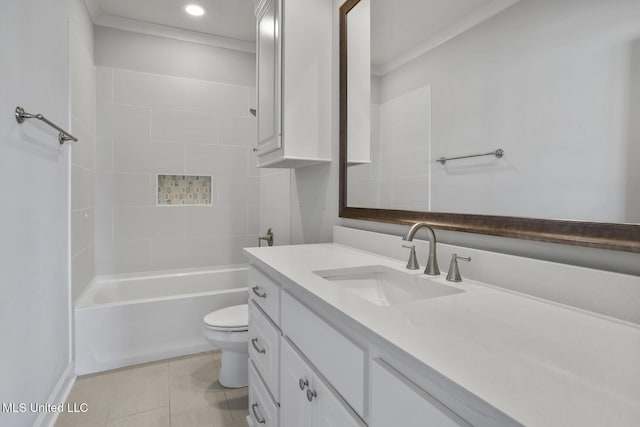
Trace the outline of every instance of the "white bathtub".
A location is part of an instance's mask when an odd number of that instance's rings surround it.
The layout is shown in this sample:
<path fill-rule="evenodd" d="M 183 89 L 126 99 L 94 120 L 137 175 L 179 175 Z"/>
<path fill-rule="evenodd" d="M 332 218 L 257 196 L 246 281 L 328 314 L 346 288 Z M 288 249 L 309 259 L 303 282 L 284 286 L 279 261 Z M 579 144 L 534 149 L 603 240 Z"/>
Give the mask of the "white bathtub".
<path fill-rule="evenodd" d="M 246 303 L 248 299 L 247 286 L 247 267 L 238 265 L 206 269 L 171 271 L 166 272 L 97 277 L 75 303 L 75 357 L 76 373 L 80 375 L 156 360 L 214 349 L 205 340 L 202 333 L 202 320 L 205 314 L 223 307 Z"/>

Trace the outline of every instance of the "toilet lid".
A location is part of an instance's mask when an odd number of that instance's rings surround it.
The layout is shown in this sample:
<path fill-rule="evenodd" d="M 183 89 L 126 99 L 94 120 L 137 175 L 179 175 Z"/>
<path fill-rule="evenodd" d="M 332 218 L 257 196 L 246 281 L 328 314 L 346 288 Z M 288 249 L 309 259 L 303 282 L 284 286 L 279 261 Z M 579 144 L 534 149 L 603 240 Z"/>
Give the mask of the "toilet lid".
<path fill-rule="evenodd" d="M 204 322 L 206 326 L 215 329 L 234 331 L 248 330 L 248 304 L 243 304 L 241 305 L 232 306 L 211 312 L 204 317 Z"/>

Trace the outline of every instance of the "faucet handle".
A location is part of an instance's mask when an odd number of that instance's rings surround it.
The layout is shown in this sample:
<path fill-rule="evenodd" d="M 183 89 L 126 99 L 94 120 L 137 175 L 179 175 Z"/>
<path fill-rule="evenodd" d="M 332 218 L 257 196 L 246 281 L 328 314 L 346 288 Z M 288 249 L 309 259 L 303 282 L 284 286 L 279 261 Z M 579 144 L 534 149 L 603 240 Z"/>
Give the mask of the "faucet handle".
<path fill-rule="evenodd" d="M 406 248 L 410 249 L 410 253 L 408 262 L 407 263 L 406 268 L 412 270 L 416 270 L 420 268 L 418 263 L 415 249 L 415 245 L 402 245 L 403 248 Z"/>
<path fill-rule="evenodd" d="M 458 265 L 457 260 L 471 261 L 471 257 L 459 256 L 455 253 L 453 253 L 451 259 L 449 270 L 446 279 L 447 281 L 456 282 L 461 282 L 462 280 L 459 269 Z"/>

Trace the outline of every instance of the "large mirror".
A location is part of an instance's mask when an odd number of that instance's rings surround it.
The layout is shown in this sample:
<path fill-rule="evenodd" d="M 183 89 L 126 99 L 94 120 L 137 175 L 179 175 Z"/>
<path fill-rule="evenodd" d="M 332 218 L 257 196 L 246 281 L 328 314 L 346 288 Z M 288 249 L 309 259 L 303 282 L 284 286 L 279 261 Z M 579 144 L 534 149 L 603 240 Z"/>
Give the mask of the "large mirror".
<path fill-rule="evenodd" d="M 341 217 L 391 222 L 428 221 L 441 228 L 640 252 L 640 27 L 640 2 L 623 0 L 349 0 L 341 7 L 340 24 L 341 177 L 340 210 Z"/>

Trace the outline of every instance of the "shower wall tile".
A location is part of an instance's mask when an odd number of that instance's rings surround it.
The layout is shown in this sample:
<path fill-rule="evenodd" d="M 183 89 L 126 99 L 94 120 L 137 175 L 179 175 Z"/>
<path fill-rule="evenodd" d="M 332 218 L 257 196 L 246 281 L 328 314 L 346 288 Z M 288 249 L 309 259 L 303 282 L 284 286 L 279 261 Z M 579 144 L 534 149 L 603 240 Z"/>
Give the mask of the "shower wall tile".
<path fill-rule="evenodd" d="M 136 172 L 181 174 L 185 174 L 185 144 L 154 142 L 148 142 L 138 143 L 124 139 L 118 139 L 113 145 L 113 172 Z"/>
<path fill-rule="evenodd" d="M 184 208 L 180 207 L 119 207 L 113 209 L 113 232 L 115 240 L 138 239 L 155 239 L 184 237 L 185 233 L 185 215 Z"/>
<path fill-rule="evenodd" d="M 239 176 L 246 176 L 248 169 L 246 161 L 247 152 L 247 148 L 240 147 L 207 145 L 188 145 L 186 152 L 186 164 L 188 173 L 204 175 L 211 171 L 218 176 L 230 175 Z"/>
<path fill-rule="evenodd" d="M 94 205 L 94 190 L 93 186 L 94 178 L 94 172 L 88 169 L 74 165 L 72 165 L 71 170 L 71 210 L 85 209 Z"/>
<path fill-rule="evenodd" d="M 134 106 L 114 104 L 106 104 L 98 103 L 96 109 L 96 136 L 101 137 L 123 138 L 128 140 L 149 141 L 150 123 L 150 108 Z"/>
<path fill-rule="evenodd" d="M 247 234 L 247 207 L 235 207 L 225 206 L 223 207 L 186 207 L 186 236 L 195 238 L 202 237 L 208 237 L 228 235 L 240 235 Z"/>
<path fill-rule="evenodd" d="M 77 210 L 71 212 L 71 252 L 72 256 L 76 255 L 94 243 L 94 209 L 92 208 Z"/>
<path fill-rule="evenodd" d="M 255 156 L 251 149 L 255 144 L 257 122 L 248 112 L 249 105 L 255 107 L 255 88 L 244 87 L 127 70 L 99 67 L 96 73 L 98 101 L 96 123 L 97 133 L 94 228 L 95 249 L 98 274 L 112 274 L 150 270 L 220 265 L 246 262 L 241 248 L 257 245 L 257 234 L 261 231 L 260 174 L 255 167 Z M 158 175 L 197 175 L 211 177 L 211 206 L 158 206 Z M 288 219 L 288 208 L 274 211 L 274 231 L 283 226 Z M 288 178 L 268 178 L 270 185 L 287 185 L 276 192 L 288 194 Z M 283 203 L 284 198 L 277 196 L 274 203 Z"/>
<path fill-rule="evenodd" d="M 260 235 L 264 235 L 268 228 L 272 228 L 274 235 L 274 245 L 285 245 L 290 244 L 290 215 L 290 207 L 272 207 L 263 205 L 260 209 Z M 252 246 L 257 246 L 257 242 L 253 242 Z"/>
<path fill-rule="evenodd" d="M 249 116 L 249 88 L 218 83 L 194 80 L 190 80 L 187 84 L 187 110 L 200 111 L 222 115 L 230 115 Z"/>
<path fill-rule="evenodd" d="M 247 206 L 247 235 L 256 235 L 261 233 L 260 226 L 260 205 L 256 205 L 252 206 Z M 266 234 L 266 229 L 264 231 Z"/>
<path fill-rule="evenodd" d="M 113 208 L 109 207 L 97 207 L 95 210 L 95 216 L 94 220 L 95 226 L 94 231 L 95 237 L 95 241 L 113 240 Z"/>
<path fill-rule="evenodd" d="M 113 139 L 101 137 L 95 139 L 95 164 L 96 172 L 113 172 Z"/>
<path fill-rule="evenodd" d="M 96 207 L 142 206 L 151 206 L 151 196 L 149 174 L 120 173 L 96 173 Z"/>
<path fill-rule="evenodd" d="M 187 80 L 180 78 L 148 73 L 134 72 L 123 70 L 114 70 L 113 75 L 113 102 L 117 104 L 126 104 L 159 108 L 186 109 L 186 90 Z"/>
<path fill-rule="evenodd" d="M 250 205 L 257 206 L 260 201 L 260 182 L 258 177 L 236 176 L 223 176 L 219 178 L 217 198 L 217 204 L 221 206 L 231 205 L 236 206 L 243 206 Z"/>
<path fill-rule="evenodd" d="M 144 271 L 149 269 L 149 240 L 122 240 L 120 241 L 96 241 L 95 246 L 96 274 L 100 275 Z"/>
<path fill-rule="evenodd" d="M 262 204 L 265 206 L 282 207 L 289 206 L 290 196 L 289 192 L 290 178 L 288 171 L 282 172 L 278 171 L 277 173 L 266 174 L 261 177 L 260 184 L 260 191 Z"/>
<path fill-rule="evenodd" d="M 244 145 L 252 147 L 255 147 L 257 138 L 256 120 L 253 116 L 249 117 L 233 117 L 232 116 L 220 118 L 219 131 L 219 144 L 224 145 Z"/>
<path fill-rule="evenodd" d="M 113 76 L 114 70 L 111 68 L 100 67 L 96 67 L 96 104 L 109 104 L 113 103 Z"/>
<path fill-rule="evenodd" d="M 212 205 L 212 176 L 178 175 L 157 175 L 157 182 L 153 185 L 157 185 L 157 197 L 156 201 L 157 205 L 170 206 L 208 206 Z"/>
<path fill-rule="evenodd" d="M 72 301 L 75 301 L 80 294 L 93 279 L 95 275 L 95 248 L 93 242 L 91 245 L 71 258 L 71 283 Z"/>
<path fill-rule="evenodd" d="M 217 144 L 218 140 L 218 117 L 210 114 L 190 111 L 185 111 L 161 109 L 151 109 L 151 138 L 156 140 L 203 144 Z"/>

